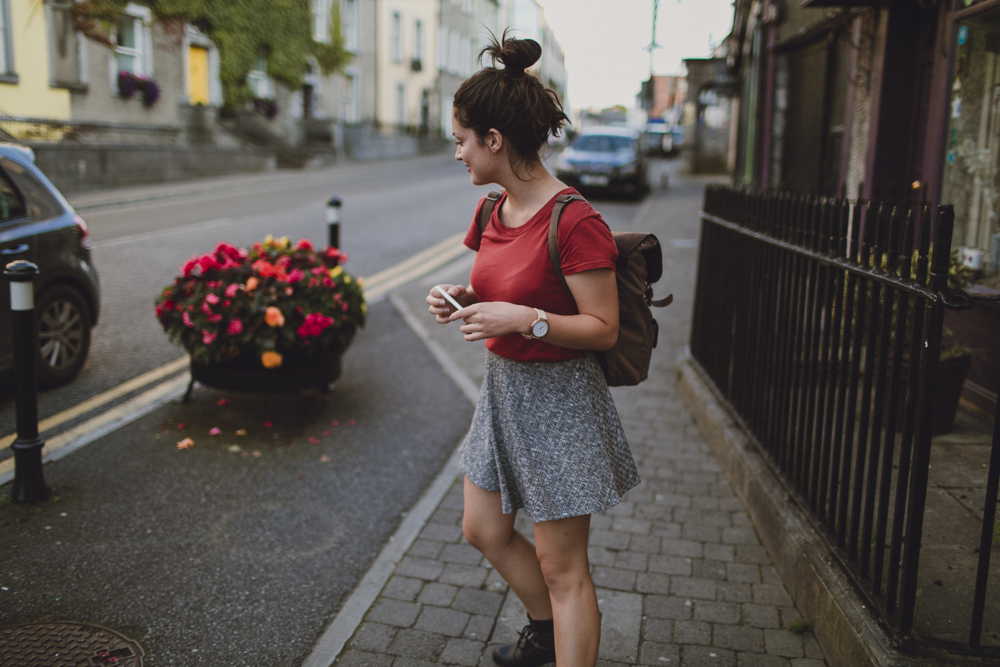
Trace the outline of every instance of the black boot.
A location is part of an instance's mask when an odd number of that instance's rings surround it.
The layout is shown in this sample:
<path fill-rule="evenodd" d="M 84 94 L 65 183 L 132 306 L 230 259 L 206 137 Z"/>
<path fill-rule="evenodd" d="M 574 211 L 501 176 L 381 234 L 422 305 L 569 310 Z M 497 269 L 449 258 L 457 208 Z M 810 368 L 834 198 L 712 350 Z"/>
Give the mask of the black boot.
<path fill-rule="evenodd" d="M 529 615 L 529 624 L 523 628 L 517 642 L 501 646 L 494 651 L 493 656 L 494 662 L 501 667 L 539 667 L 546 664 L 554 663 L 556 658 L 554 644 L 553 621 L 549 620 L 542 621 L 531 619 Z"/>

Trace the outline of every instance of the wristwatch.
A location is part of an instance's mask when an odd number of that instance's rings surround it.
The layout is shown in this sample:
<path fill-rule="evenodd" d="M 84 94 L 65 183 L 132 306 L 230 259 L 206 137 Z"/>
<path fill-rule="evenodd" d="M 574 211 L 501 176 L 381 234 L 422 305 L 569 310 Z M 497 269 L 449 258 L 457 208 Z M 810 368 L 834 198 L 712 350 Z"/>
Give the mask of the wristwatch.
<path fill-rule="evenodd" d="M 540 309 L 535 308 L 538 317 L 532 323 L 530 328 L 531 334 L 521 334 L 527 339 L 542 339 L 548 332 L 549 328 L 546 313 Z"/>

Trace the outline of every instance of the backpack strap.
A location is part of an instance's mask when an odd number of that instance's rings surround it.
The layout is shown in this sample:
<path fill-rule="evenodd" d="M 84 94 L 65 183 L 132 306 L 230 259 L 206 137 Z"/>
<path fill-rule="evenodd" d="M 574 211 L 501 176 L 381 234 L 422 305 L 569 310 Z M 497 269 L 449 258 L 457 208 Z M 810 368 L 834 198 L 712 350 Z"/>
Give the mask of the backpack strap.
<path fill-rule="evenodd" d="M 566 290 L 572 294 L 562 272 L 558 243 L 558 227 L 560 218 L 563 210 L 568 203 L 575 200 L 585 201 L 583 197 L 576 195 L 558 195 L 551 215 L 548 234 L 548 250 L 551 264 L 558 278 Z"/>
<path fill-rule="evenodd" d="M 480 210 L 480 214 L 478 220 L 478 226 L 481 236 L 485 230 L 489 223 L 492 214 L 496 205 L 503 193 L 502 191 L 492 191 L 487 194 Z"/>

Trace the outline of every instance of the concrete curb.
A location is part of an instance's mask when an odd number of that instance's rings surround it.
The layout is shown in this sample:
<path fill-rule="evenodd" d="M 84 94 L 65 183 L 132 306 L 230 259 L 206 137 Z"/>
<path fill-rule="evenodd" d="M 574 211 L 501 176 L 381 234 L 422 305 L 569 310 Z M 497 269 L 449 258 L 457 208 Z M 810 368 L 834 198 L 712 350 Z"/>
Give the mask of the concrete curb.
<path fill-rule="evenodd" d="M 710 384 L 698 373 L 687 349 L 678 366 L 677 377 L 678 392 L 743 504 L 791 597 L 803 615 L 814 622 L 813 631 L 831 667 L 926 667 L 942 665 L 933 658 L 904 656 L 898 652 L 889 636 L 865 609 L 864 601 L 855 590 L 851 581 L 834 564 L 834 556 L 821 535 L 817 534 L 805 515 L 790 499 L 786 490 L 765 460 L 752 445 L 748 437 L 717 398 Z"/>

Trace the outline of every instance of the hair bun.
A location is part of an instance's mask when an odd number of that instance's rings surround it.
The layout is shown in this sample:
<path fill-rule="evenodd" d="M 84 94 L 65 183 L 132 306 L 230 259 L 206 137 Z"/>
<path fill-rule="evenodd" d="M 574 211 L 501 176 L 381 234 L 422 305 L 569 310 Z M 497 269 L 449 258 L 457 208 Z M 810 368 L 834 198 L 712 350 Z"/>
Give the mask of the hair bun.
<path fill-rule="evenodd" d="M 508 76 L 519 77 L 523 75 L 526 70 L 537 62 L 542 54 L 542 48 L 535 40 L 507 38 L 505 34 L 501 47 L 492 54 L 494 59 L 504 64 L 505 72 Z"/>

